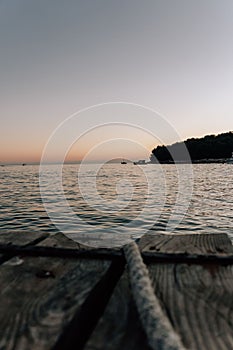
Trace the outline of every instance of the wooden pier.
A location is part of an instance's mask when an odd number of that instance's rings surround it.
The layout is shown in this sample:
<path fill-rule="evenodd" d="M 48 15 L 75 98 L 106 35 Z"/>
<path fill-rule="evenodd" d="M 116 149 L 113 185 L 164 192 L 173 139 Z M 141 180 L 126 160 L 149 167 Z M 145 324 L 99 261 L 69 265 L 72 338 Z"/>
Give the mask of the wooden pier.
<path fill-rule="evenodd" d="M 0 234 L 0 350 L 39 350 L 56 349 L 67 350 L 71 349 L 98 350 L 149 350 L 148 340 L 141 324 L 132 294 L 125 258 L 122 249 L 92 249 L 76 243 L 61 234 L 50 237 L 42 234 Z M 148 267 L 155 294 L 166 317 L 174 330 L 179 336 L 185 349 L 208 350 L 233 349 L 233 246 L 226 234 L 208 235 L 203 234 L 163 235 L 147 235 L 141 238 L 138 244 L 143 258 Z"/>

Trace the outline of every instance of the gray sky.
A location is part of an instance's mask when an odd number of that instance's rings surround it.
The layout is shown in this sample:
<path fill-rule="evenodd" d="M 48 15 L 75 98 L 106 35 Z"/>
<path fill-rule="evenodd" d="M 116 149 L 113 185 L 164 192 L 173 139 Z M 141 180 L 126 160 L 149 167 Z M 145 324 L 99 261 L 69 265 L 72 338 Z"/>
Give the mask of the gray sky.
<path fill-rule="evenodd" d="M 0 103 L 1 123 L 0 160 L 38 160 L 42 149 L 49 135 L 60 122 L 81 108 L 108 101 L 123 101 L 145 105 L 162 113 L 175 128 L 183 139 L 189 137 L 232 130 L 233 98 L 233 0 L 173 0 L 135 1 L 87 0 L 83 1 L 39 0 L 1 0 L 0 5 Z"/>

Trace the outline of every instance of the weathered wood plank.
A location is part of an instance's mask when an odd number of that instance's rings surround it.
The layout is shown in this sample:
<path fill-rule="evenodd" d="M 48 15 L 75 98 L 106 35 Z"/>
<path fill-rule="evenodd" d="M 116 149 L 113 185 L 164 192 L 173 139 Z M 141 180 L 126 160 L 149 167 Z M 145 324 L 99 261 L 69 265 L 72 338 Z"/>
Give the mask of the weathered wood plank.
<path fill-rule="evenodd" d="M 204 349 L 233 349 L 233 270 L 232 266 L 222 267 L 217 266 L 211 270 L 206 266 L 180 264 L 176 265 L 159 264 L 157 265 L 150 265 L 149 269 L 156 294 L 159 298 L 164 309 L 175 329 L 180 335 L 185 346 L 189 349 L 195 349 L 199 350 Z"/>
<path fill-rule="evenodd" d="M 121 248 L 123 244 L 127 244 L 131 239 L 131 234 L 112 234 L 108 233 L 107 228 L 105 233 L 95 233 L 94 235 L 90 234 L 77 233 L 69 234 L 70 238 L 79 242 L 84 245 L 88 245 L 90 247 L 97 247 L 108 248 L 113 246 Z"/>
<path fill-rule="evenodd" d="M 168 316 L 176 332 L 180 334 L 183 344 L 189 349 L 204 350 L 233 349 L 233 269 L 232 265 L 226 266 L 222 266 L 211 264 L 190 265 L 186 264 L 149 264 L 149 270 L 156 294 L 166 315 Z M 232 247 L 230 241 L 226 235 L 217 235 L 201 235 L 175 236 L 145 237 L 141 240 L 140 246 L 143 251 L 181 252 L 203 254 L 215 253 L 217 255 L 232 253 Z"/>
<path fill-rule="evenodd" d="M 213 254 L 217 255 L 232 254 L 233 252 L 233 248 L 232 244 L 230 240 L 226 234 L 187 234 L 173 235 L 163 234 L 153 235 L 149 234 L 142 237 L 139 243 L 140 250 L 143 252 L 175 253 L 198 254 Z"/>
<path fill-rule="evenodd" d="M 117 259 L 119 258 L 123 258 L 123 251 L 117 251 L 113 249 L 101 248 L 85 248 L 83 247 L 79 249 L 75 248 L 67 248 L 44 246 L 40 245 L 36 246 L 28 246 L 6 245 L 0 245 L 0 252 L 7 254 L 27 256 L 49 257 L 72 258 L 94 259 L 111 260 Z M 233 254 L 232 256 L 232 263 L 233 261 Z"/>
<path fill-rule="evenodd" d="M 37 233 L 39 232 L 34 233 L 28 232 L 19 232 L 15 233 L 9 232 L 3 232 L 5 233 L 0 233 L 0 245 L 4 245 L 8 247 L 9 248 L 12 244 L 16 244 L 20 247 L 27 247 L 32 246 L 42 241 L 48 237 L 48 235 L 43 233 Z M 16 254 L 12 253 L 8 253 L 8 254 L 4 252 L 0 254 L 0 264 L 1 264 L 13 257 Z M 16 257 L 16 263 L 15 261 L 16 265 L 18 262 Z"/>
<path fill-rule="evenodd" d="M 149 350 L 146 337 L 139 320 L 138 315 L 131 293 L 129 285 L 128 274 L 126 270 L 117 285 L 103 315 L 99 321 L 96 328 L 85 346 L 84 350 L 131 350 L 129 349 L 138 350 Z"/>
<path fill-rule="evenodd" d="M 69 326 L 74 319 L 80 326 L 80 319 L 79 314 L 82 314 L 82 309 L 84 304 L 84 310 L 95 311 L 88 308 L 87 299 L 92 306 L 99 303 L 98 296 L 101 300 L 103 285 L 113 284 L 114 271 L 110 272 L 111 276 L 109 276 L 110 262 L 93 260 L 92 261 L 84 260 L 53 258 L 35 257 L 23 257 L 21 263 L 13 267 L 6 263 L 0 266 L 0 348 L 6 350 L 14 349 L 15 350 L 50 349 L 56 345 L 59 350 L 59 340 L 64 329 L 70 334 Z M 64 237 L 54 236 L 43 242 L 42 245 L 51 244 L 59 246 L 77 247 L 76 243 L 69 241 Z M 77 340 L 85 341 L 85 336 L 81 334 L 84 330 L 81 326 L 76 329 Z M 73 349 L 79 349 L 80 343 L 74 345 Z M 108 279 L 101 282 L 105 277 L 108 272 Z M 62 341 L 66 341 L 67 336 L 63 336 Z M 87 315 L 91 321 L 92 314 Z"/>
<path fill-rule="evenodd" d="M 48 235 L 43 233 L 35 232 L 36 233 L 28 232 L 6 232 L 2 233 L 0 233 L 0 244 L 4 244 L 9 245 L 11 244 L 22 245 L 22 246 L 28 244 L 35 244 L 48 237 Z"/>

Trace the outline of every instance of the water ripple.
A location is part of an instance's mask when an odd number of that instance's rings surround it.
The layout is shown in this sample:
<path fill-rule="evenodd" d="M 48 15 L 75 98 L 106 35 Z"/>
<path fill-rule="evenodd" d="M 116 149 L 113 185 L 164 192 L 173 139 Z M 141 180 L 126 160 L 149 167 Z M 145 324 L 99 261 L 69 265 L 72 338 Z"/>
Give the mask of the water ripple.
<path fill-rule="evenodd" d="M 57 195 L 54 212 L 60 213 L 59 220 L 64 225 L 72 232 L 84 231 L 86 222 L 92 227 L 92 232 L 104 232 L 111 227 L 116 235 L 118 227 L 129 224 L 133 220 L 136 225 L 147 227 L 154 232 L 164 232 L 175 204 L 178 188 L 178 180 L 174 165 L 167 165 L 163 166 L 165 181 L 159 175 L 156 165 L 149 165 L 142 171 L 139 167 L 128 164 L 125 168 L 118 164 L 108 164 L 95 176 L 93 165 L 87 166 L 87 174 L 81 174 L 91 200 L 86 202 L 79 189 L 77 165 L 64 165 L 63 176 L 64 190 L 68 203 L 76 215 L 84 221 L 79 227 L 73 225 L 62 212 L 61 195 Z M 225 232 L 233 239 L 232 201 L 233 195 L 233 167 L 225 164 L 193 165 L 194 177 L 194 188 L 189 208 L 182 221 L 176 229 L 176 232 L 185 233 L 216 233 Z M 0 226 L 1 232 L 8 231 L 57 232 L 57 228 L 53 224 L 44 209 L 39 190 L 38 166 L 8 166 L 0 169 L 1 199 Z M 127 183 L 119 184 L 122 178 L 130 182 L 133 189 L 129 202 L 128 187 Z M 54 204 L 54 197 L 52 188 L 47 188 L 47 200 Z M 99 202 L 100 197 L 115 210 L 103 211 L 103 205 Z M 147 177 L 153 185 L 153 191 L 148 194 Z M 99 199 L 94 197 L 94 181 L 98 193 Z M 147 202 L 148 207 L 142 216 L 138 217 Z M 48 174 L 53 175 L 53 166 L 48 167 Z M 175 209 L 182 212 L 182 203 Z M 156 219 L 152 213 L 158 213 Z"/>

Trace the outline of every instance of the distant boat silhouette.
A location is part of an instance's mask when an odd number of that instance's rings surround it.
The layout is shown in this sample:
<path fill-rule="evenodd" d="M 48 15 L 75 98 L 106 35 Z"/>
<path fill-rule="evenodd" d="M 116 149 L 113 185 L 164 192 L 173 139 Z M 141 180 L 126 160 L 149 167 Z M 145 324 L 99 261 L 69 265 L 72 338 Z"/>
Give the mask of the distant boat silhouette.
<path fill-rule="evenodd" d="M 26 163 L 23 163 L 22 166 L 26 166 Z"/>
<path fill-rule="evenodd" d="M 140 161 L 134 162 L 134 165 L 146 165 L 148 164 L 144 161 L 146 160 L 138 160 Z"/>
<path fill-rule="evenodd" d="M 127 164 L 127 162 L 123 159 L 121 162 L 121 164 Z"/>
<path fill-rule="evenodd" d="M 233 164 L 233 151 L 232 153 L 232 157 L 227 160 L 228 165 L 229 164 Z"/>

